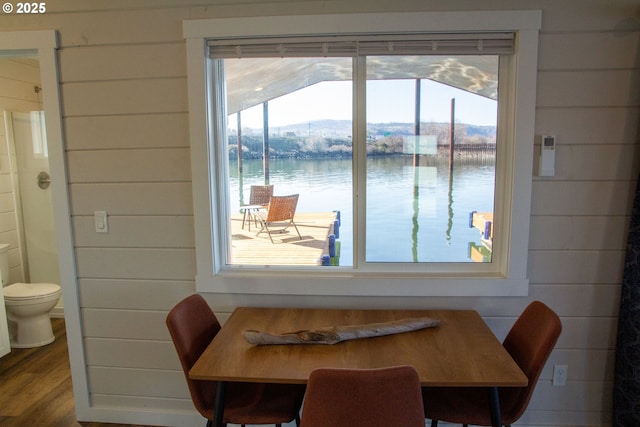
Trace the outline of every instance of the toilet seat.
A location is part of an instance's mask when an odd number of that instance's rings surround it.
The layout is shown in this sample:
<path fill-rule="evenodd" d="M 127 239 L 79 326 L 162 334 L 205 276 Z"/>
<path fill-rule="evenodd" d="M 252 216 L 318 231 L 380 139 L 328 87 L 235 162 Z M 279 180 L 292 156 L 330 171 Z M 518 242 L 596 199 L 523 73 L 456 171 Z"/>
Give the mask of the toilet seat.
<path fill-rule="evenodd" d="M 5 301 L 12 302 L 10 301 L 19 302 L 31 301 L 51 297 L 61 293 L 61 289 L 60 285 L 52 283 L 14 283 L 14 284 L 4 287 L 3 292 Z"/>

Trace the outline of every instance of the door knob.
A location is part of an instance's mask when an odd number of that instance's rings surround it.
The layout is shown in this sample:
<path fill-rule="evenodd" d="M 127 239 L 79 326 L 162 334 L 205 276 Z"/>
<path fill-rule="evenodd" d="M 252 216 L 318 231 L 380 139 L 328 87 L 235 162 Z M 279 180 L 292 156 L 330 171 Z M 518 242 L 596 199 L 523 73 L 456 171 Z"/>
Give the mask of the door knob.
<path fill-rule="evenodd" d="M 46 172 L 40 172 L 37 177 L 37 183 L 40 189 L 46 189 L 50 186 L 51 180 L 50 175 Z"/>

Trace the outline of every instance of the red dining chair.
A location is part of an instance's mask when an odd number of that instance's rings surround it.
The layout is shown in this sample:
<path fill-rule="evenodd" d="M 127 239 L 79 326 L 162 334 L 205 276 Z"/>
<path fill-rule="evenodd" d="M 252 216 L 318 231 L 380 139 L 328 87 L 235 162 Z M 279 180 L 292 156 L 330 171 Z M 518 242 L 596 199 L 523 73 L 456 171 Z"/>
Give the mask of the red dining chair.
<path fill-rule="evenodd" d="M 502 344 L 528 378 L 527 387 L 499 388 L 499 400 L 503 425 L 509 426 L 518 420 L 527 408 L 540 374 L 561 333 L 562 327 L 561 322 L 556 313 L 540 301 L 535 301 L 528 305 L 516 321 Z M 424 403 L 425 416 L 432 420 L 431 427 L 437 427 L 438 420 L 466 425 L 491 426 L 488 395 L 485 388 L 435 388 L 425 387 L 422 392 Z"/>
<path fill-rule="evenodd" d="M 192 400 L 199 413 L 208 420 L 207 427 L 212 426 L 217 382 L 193 380 L 189 378 L 189 371 L 221 328 L 215 315 L 201 295 L 194 294 L 179 302 L 168 314 L 166 323 L 182 366 Z M 226 393 L 223 422 L 237 424 L 274 424 L 278 427 L 293 420 L 299 425 L 299 414 L 305 390 L 304 386 L 277 384 L 229 383 Z"/>
<path fill-rule="evenodd" d="M 302 413 L 301 427 L 353 427 L 357 426 L 376 427 L 424 427 L 424 416 L 420 382 L 417 372 L 412 366 L 396 366 L 387 368 L 369 369 L 348 369 L 320 368 L 311 372 L 307 385 L 307 392 Z"/>

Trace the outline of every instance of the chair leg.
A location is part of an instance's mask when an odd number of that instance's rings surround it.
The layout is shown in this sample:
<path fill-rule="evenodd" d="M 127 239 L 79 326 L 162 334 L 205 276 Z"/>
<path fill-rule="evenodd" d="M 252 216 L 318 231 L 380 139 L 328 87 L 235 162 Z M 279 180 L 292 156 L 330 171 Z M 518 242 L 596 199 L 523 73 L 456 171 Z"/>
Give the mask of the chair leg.
<path fill-rule="evenodd" d="M 297 427 L 301 426 L 300 425 L 300 416 L 297 414 L 295 418 L 295 423 Z"/>
<path fill-rule="evenodd" d="M 438 425 L 438 420 L 436 419 L 432 419 L 431 422 L 431 427 L 437 427 Z"/>
<path fill-rule="evenodd" d="M 302 239 L 302 237 L 298 229 L 296 224 L 295 224 L 292 219 L 292 224 L 293 224 L 296 231 L 298 235 L 300 240 Z"/>

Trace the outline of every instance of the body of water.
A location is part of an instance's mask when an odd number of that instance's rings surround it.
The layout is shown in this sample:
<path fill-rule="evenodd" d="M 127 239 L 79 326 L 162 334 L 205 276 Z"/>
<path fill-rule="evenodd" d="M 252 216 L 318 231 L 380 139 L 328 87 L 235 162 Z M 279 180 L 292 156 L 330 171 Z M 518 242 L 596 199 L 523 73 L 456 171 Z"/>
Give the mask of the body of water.
<path fill-rule="evenodd" d="M 480 231 L 469 227 L 469 212 L 493 212 L 494 198 L 495 167 L 492 161 L 473 159 L 456 162 L 450 178 L 448 160 L 414 167 L 410 156 L 384 156 L 367 158 L 366 209 L 366 261 L 371 262 L 473 262 L 469 256 L 469 245 L 482 246 Z M 347 266 L 352 265 L 353 251 L 353 220 L 352 159 L 270 159 L 270 184 L 274 185 L 274 195 L 300 194 L 297 212 L 323 212 L 337 210 L 341 212 L 340 244 L 341 248 L 340 265 Z M 230 184 L 231 206 L 232 212 L 237 212 L 240 205 L 248 200 L 250 186 L 265 184 L 262 160 L 245 160 L 243 164 L 242 197 L 236 164 L 231 163 Z"/>

